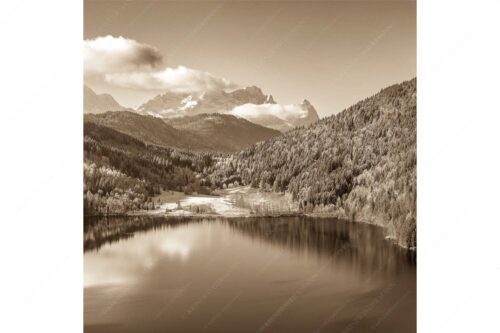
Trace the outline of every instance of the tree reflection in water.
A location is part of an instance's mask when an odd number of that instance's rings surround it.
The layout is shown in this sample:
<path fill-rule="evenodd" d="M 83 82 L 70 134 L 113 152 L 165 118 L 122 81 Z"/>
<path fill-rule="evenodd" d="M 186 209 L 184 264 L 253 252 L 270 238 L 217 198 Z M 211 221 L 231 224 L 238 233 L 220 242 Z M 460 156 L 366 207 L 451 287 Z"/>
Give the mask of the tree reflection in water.
<path fill-rule="evenodd" d="M 229 225 L 235 229 L 252 238 L 286 247 L 295 252 L 309 255 L 313 254 L 323 258 L 330 257 L 332 264 L 347 263 L 366 273 L 373 272 L 392 274 L 397 273 L 406 268 L 416 265 L 416 252 L 403 249 L 384 238 L 383 230 L 379 227 L 367 224 L 351 222 L 334 219 L 321 219 L 309 217 L 287 217 L 285 218 L 256 218 L 233 220 L 228 221 Z"/>
<path fill-rule="evenodd" d="M 299 254 L 316 255 L 323 258 L 330 257 L 332 264 L 348 263 L 365 272 L 374 272 L 392 274 L 397 273 L 406 267 L 416 265 L 416 252 L 400 248 L 384 238 L 383 230 L 379 227 L 366 224 L 349 222 L 330 218 L 294 217 L 287 217 L 219 218 L 167 217 L 149 216 L 131 216 L 129 217 L 112 217 L 86 218 L 84 225 L 84 251 L 97 250 L 103 245 L 132 237 L 137 232 L 189 223 L 222 223 L 227 224 L 233 229 L 255 241 L 264 242 L 287 248 Z"/>

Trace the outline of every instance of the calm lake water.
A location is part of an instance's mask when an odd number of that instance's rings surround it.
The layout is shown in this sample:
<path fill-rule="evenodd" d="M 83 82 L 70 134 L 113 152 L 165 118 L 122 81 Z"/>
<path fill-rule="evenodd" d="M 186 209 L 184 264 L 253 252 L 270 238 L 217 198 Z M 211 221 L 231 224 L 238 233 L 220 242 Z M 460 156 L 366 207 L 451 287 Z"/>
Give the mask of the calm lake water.
<path fill-rule="evenodd" d="M 385 239 L 380 228 L 364 224 L 344 222 L 332 219 L 294 218 L 269 218 L 173 220 L 134 217 L 87 221 L 85 229 L 84 279 L 84 320 L 85 332 L 171 332 L 178 333 L 203 332 L 416 332 L 416 259 L 414 253 L 400 249 Z"/>

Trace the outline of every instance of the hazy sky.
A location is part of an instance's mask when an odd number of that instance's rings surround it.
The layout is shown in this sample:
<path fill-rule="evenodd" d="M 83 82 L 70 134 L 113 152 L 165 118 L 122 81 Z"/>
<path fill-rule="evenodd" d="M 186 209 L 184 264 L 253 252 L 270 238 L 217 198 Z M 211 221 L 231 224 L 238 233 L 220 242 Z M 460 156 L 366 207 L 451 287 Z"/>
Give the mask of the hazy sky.
<path fill-rule="evenodd" d="M 397 1 L 247 2 L 233 1 L 225 2 L 113 1 L 86 1 L 84 3 L 84 39 L 91 39 L 105 35 L 120 36 L 156 47 L 163 57 L 163 65 L 170 67 L 182 66 L 211 73 L 215 77 L 223 77 L 243 87 L 251 85 L 259 86 L 267 94 L 272 94 L 276 101 L 283 104 L 301 102 L 305 97 L 313 104 L 321 117 L 336 113 L 358 101 L 377 92 L 383 87 L 409 79 L 416 76 L 416 3 L 411 1 Z M 118 87 L 100 80 L 87 78 L 86 83 L 98 93 L 111 93 L 123 106 L 138 106 L 159 91 L 144 91 Z"/>

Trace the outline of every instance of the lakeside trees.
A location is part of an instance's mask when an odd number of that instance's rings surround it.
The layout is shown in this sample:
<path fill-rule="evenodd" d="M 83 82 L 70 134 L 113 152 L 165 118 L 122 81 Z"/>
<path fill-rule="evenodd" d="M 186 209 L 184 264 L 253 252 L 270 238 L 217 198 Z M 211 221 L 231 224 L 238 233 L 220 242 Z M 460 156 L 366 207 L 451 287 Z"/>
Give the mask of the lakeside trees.
<path fill-rule="evenodd" d="M 84 215 L 98 215 L 119 214 L 130 210 L 155 208 L 151 198 L 162 190 L 172 190 L 176 191 L 206 193 L 210 193 L 210 183 L 202 177 L 202 171 L 212 165 L 212 155 L 205 153 L 197 153 L 170 148 L 165 148 L 146 144 L 141 141 L 109 128 L 92 123 L 84 123 Z"/>
<path fill-rule="evenodd" d="M 257 144 L 228 158 L 225 162 L 212 166 L 211 182 L 219 186 L 240 178 L 240 182 L 267 190 L 290 192 L 303 212 L 329 213 L 339 217 L 385 225 L 389 231 L 390 235 L 406 246 L 416 246 L 416 78 L 384 89 L 377 94 L 362 101 L 337 114 L 323 119 L 305 128 L 297 128 L 280 136 Z"/>
<path fill-rule="evenodd" d="M 215 188 L 226 188 L 238 185 L 247 185 L 269 191 L 290 193 L 301 211 L 307 213 L 323 213 L 346 219 L 375 223 L 387 227 L 388 233 L 402 245 L 410 247 L 416 246 L 416 78 L 384 89 L 337 114 L 323 119 L 307 127 L 298 127 L 282 135 L 254 145 L 238 153 L 231 155 L 197 152 L 149 145 L 130 136 L 107 127 L 90 122 L 85 123 L 84 156 L 86 165 L 84 175 L 85 188 L 84 195 L 86 214 L 114 214 L 136 209 L 151 209 L 154 205 L 149 199 L 164 189 L 187 192 L 208 193 Z"/>

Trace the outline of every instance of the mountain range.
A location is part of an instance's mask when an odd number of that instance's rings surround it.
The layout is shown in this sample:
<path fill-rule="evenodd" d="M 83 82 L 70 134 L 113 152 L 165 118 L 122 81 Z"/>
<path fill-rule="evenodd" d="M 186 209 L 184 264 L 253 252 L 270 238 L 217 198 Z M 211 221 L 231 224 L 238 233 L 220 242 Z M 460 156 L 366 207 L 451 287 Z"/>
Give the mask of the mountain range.
<path fill-rule="evenodd" d="M 251 122 L 259 125 L 285 132 L 297 126 L 305 126 L 319 120 L 318 114 L 310 102 L 306 100 L 299 104 L 293 104 L 285 105 L 277 104 L 272 95 L 265 95 L 259 87 L 252 86 L 228 92 L 221 90 L 195 94 L 167 92 L 156 96 L 138 107 L 137 110 L 126 108 L 118 104 L 111 95 L 107 94 L 98 95 L 85 85 L 84 90 L 84 113 L 100 113 L 108 111 L 127 110 L 163 119 L 168 119 L 214 113 L 227 114 L 246 119 Z"/>
<path fill-rule="evenodd" d="M 169 92 L 158 95 L 142 105 L 136 110 L 140 113 L 165 118 L 172 118 L 205 113 L 213 113 L 232 114 L 260 125 L 279 130 L 283 132 L 298 126 L 311 124 L 319 119 L 317 112 L 307 100 L 300 104 L 284 105 L 277 104 L 272 95 L 265 95 L 259 87 L 251 86 L 230 92 L 226 92 L 222 90 L 205 92 L 200 94 L 176 93 Z"/>
<path fill-rule="evenodd" d="M 306 127 L 300 126 L 283 133 L 228 114 L 212 113 L 195 114 L 191 116 L 163 118 L 126 111 L 84 115 L 85 205 L 88 212 L 102 214 L 151 205 L 151 196 L 163 189 L 202 193 L 209 193 L 215 189 L 243 184 L 269 191 L 289 193 L 302 213 L 322 214 L 339 218 L 372 223 L 384 226 L 389 236 L 405 247 L 416 247 L 416 78 L 382 89 L 379 93 L 364 99 L 339 113 L 322 119 Z M 259 89 L 251 88 L 225 98 L 230 108 L 234 103 L 259 102 L 263 104 L 245 103 L 231 109 L 242 113 L 252 109 L 237 109 L 246 105 L 260 106 L 275 105 L 271 96 L 264 96 Z M 213 152 L 232 152 L 232 154 L 221 154 Z M 301 104 L 307 107 L 309 103 L 305 101 Z"/>

